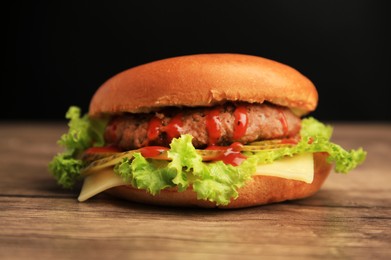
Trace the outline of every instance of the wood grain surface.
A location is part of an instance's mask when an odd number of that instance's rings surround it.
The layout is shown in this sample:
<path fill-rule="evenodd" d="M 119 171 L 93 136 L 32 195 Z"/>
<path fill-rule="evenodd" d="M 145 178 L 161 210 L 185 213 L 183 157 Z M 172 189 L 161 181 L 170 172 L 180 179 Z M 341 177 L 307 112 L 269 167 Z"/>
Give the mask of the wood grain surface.
<path fill-rule="evenodd" d="M 368 152 L 367 162 L 347 175 L 331 174 L 323 187 L 316 195 L 307 199 L 258 207 L 235 210 L 166 208 L 137 204 L 114 199 L 106 195 L 100 195 L 83 203 L 76 202 L 79 187 L 71 191 L 60 189 L 47 170 L 47 164 L 59 149 L 56 145 L 56 141 L 62 133 L 66 131 L 65 123 L 8 123 L 2 122 L 0 129 L 0 259 L 99 259 L 282 259 L 286 258 L 301 259 L 391 259 L 391 124 L 335 124 L 334 140 L 347 148 L 364 147 Z"/>

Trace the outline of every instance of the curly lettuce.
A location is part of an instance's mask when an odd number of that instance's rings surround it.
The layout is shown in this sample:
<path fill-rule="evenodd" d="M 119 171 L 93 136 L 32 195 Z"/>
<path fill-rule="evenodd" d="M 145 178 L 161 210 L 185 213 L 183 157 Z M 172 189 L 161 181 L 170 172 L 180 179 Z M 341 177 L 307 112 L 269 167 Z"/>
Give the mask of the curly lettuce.
<path fill-rule="evenodd" d="M 311 117 L 302 120 L 302 126 L 300 134 L 301 139 L 297 145 L 278 149 L 271 151 L 260 151 L 253 155 L 257 158 L 257 164 L 271 163 L 286 156 L 292 156 L 301 153 L 305 153 L 326 152 L 329 154 L 328 163 L 335 163 L 335 171 L 338 173 L 346 173 L 354 169 L 364 161 L 366 157 L 366 152 L 361 148 L 354 150 L 347 151 L 340 146 L 330 141 L 333 131 L 332 127 L 324 124 Z"/>
<path fill-rule="evenodd" d="M 125 159 L 114 168 L 114 172 L 120 176 L 127 182 L 140 189 L 144 189 L 154 195 L 159 193 L 161 189 L 172 187 L 177 187 L 179 192 L 183 191 L 191 186 L 196 193 L 198 199 L 208 200 L 214 202 L 218 205 L 226 205 L 230 202 L 231 198 L 237 198 L 238 194 L 237 190 L 244 185 L 246 181 L 250 179 L 257 165 L 249 160 L 244 161 L 240 166 L 236 167 L 219 161 L 211 163 L 205 163 L 192 144 L 192 135 L 183 135 L 179 138 L 173 139 L 168 155 L 171 160 L 170 162 L 161 162 L 156 166 L 157 161 L 152 159 L 145 159 L 140 153 L 136 153 L 133 160 Z"/>
<path fill-rule="evenodd" d="M 94 120 L 89 118 L 87 114 L 81 117 L 81 109 L 75 106 L 71 106 L 68 110 L 65 116 L 69 121 L 68 125 L 69 127 L 68 133 L 62 135 L 58 143 L 61 146 L 65 148 L 65 151 L 56 155 L 49 164 L 49 171 L 53 174 L 59 185 L 65 188 L 72 188 L 77 181 L 81 178 L 80 172 L 84 165 L 83 164 L 82 160 L 78 159 L 81 153 L 88 148 L 94 146 L 104 146 L 104 140 L 103 135 L 107 120 Z"/>

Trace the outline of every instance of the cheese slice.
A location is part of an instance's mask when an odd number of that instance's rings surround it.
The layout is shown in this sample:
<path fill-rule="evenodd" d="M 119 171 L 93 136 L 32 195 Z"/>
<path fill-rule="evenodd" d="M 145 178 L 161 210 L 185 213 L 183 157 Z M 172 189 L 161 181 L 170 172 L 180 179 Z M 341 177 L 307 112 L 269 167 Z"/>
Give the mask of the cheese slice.
<path fill-rule="evenodd" d="M 270 164 L 258 165 L 256 169 L 256 173 L 253 175 L 271 176 L 301 181 L 308 183 L 312 183 L 314 176 L 314 162 L 312 153 L 306 153 L 290 157 L 288 157 L 274 162 Z"/>
<path fill-rule="evenodd" d="M 303 154 L 292 157 L 282 159 L 269 164 L 261 165 L 257 166 L 255 175 L 271 176 L 302 181 L 308 183 L 312 183 L 314 175 L 314 168 L 313 155 L 309 153 L 307 154 Z M 86 176 L 78 200 L 82 202 L 110 188 L 123 185 L 129 185 L 113 172 L 112 168 L 106 168 L 93 174 Z"/>
<path fill-rule="evenodd" d="M 89 175 L 85 177 L 81 192 L 78 198 L 79 201 L 82 202 L 104 191 L 113 187 L 124 185 L 129 185 L 123 181 L 121 177 L 115 174 L 111 168 L 106 168 L 94 174 Z"/>

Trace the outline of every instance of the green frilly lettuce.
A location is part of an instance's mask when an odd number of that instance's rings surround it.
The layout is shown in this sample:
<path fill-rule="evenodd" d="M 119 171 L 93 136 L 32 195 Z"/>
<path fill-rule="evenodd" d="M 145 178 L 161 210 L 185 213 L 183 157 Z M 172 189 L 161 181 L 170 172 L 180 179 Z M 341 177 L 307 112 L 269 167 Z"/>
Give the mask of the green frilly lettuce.
<path fill-rule="evenodd" d="M 366 152 L 361 148 L 354 150 L 347 151 L 340 146 L 330 141 L 331 136 L 333 131 L 332 127 L 324 124 L 311 117 L 302 120 L 302 127 L 300 133 L 301 138 L 299 143 L 295 146 L 277 149 L 273 151 L 260 151 L 253 155 L 257 158 L 257 164 L 270 163 L 283 157 L 290 156 L 301 153 L 327 152 L 329 154 L 328 163 L 335 163 L 335 171 L 338 173 L 346 173 L 355 168 L 365 160 L 366 156 Z"/>
<path fill-rule="evenodd" d="M 81 178 L 80 172 L 84 165 L 82 161 L 79 157 L 83 151 L 92 146 L 103 146 L 104 144 L 103 134 L 107 121 L 102 119 L 100 120 L 94 120 L 89 118 L 87 114 L 81 117 L 81 109 L 75 106 L 71 106 L 68 110 L 65 116 L 69 121 L 68 125 L 69 127 L 68 133 L 62 135 L 58 143 L 61 146 L 65 148 L 65 151 L 56 155 L 49 164 L 49 170 L 53 175 L 59 184 L 65 188 L 72 188 L 76 182 Z"/>
<path fill-rule="evenodd" d="M 204 162 L 192 144 L 192 136 L 184 135 L 172 141 L 168 155 L 171 161 L 162 161 L 144 158 L 140 153 L 135 153 L 132 159 L 126 158 L 114 167 L 114 172 L 123 178 L 126 182 L 139 189 L 143 189 L 154 195 L 158 194 L 161 190 L 175 186 L 180 193 L 190 187 L 197 193 L 197 198 L 214 202 L 218 205 L 227 205 L 233 199 L 237 198 L 239 189 L 252 177 L 257 165 L 271 163 L 284 157 L 307 152 L 327 152 L 329 155 L 328 159 L 330 163 L 335 163 L 335 172 L 346 173 L 365 161 L 366 153 L 362 149 L 347 151 L 338 145 L 331 142 L 332 128 L 321 123 L 313 118 L 302 119 L 301 139 L 297 145 L 282 147 L 277 149 L 252 152 L 246 152 L 247 159 L 240 166 L 232 166 L 221 161 L 211 162 Z M 84 150 L 93 145 L 98 146 L 103 145 L 103 132 L 106 121 L 93 121 L 86 116 L 80 117 L 80 110 L 72 106 L 66 115 L 70 121 L 69 133 L 62 136 L 58 143 L 66 148 L 65 152 L 57 155 L 48 166 L 60 184 L 65 187 L 71 187 L 80 177 L 80 171 L 83 167 L 83 162 L 77 159 L 79 154 Z"/>

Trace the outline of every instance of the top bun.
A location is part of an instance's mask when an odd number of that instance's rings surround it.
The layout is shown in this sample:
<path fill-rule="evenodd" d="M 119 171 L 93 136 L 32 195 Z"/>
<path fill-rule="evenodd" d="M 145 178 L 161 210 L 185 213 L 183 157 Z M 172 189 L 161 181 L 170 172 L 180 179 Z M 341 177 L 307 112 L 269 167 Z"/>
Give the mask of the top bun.
<path fill-rule="evenodd" d="M 119 73 L 104 83 L 95 93 L 90 103 L 89 116 L 98 117 L 108 114 L 116 114 L 125 112 L 138 113 L 156 111 L 163 107 L 172 106 L 180 107 L 211 106 L 228 101 L 240 101 L 252 103 L 259 103 L 268 102 L 290 108 L 299 116 L 306 114 L 316 108 L 318 97 L 316 89 L 312 82 L 296 70 L 286 65 L 267 59 L 254 56 L 238 54 L 198 54 L 165 59 L 138 66 Z"/>

